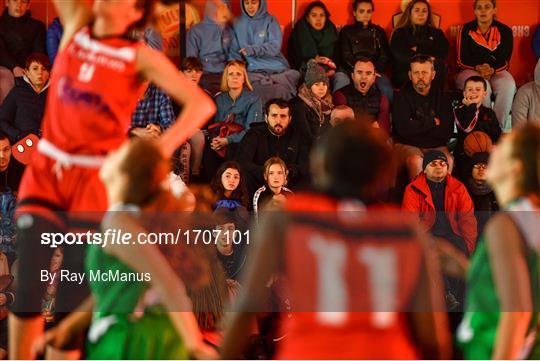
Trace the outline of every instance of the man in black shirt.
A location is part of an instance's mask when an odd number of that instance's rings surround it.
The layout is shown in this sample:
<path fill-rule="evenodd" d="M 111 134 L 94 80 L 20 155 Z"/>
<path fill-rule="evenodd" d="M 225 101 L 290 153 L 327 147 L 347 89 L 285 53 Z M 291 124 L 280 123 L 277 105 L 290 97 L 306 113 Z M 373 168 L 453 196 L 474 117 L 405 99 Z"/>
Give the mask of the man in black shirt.
<path fill-rule="evenodd" d="M 393 129 L 393 136 L 395 143 L 395 149 L 402 162 L 406 164 L 408 173 L 411 180 L 415 178 L 422 170 L 423 155 L 430 150 L 436 149 L 444 152 L 448 160 L 450 174 L 453 166 L 453 159 L 446 145 L 452 134 L 454 121 L 451 100 L 439 89 L 432 87 L 432 82 L 435 76 L 434 64 L 431 56 L 417 55 L 411 61 L 409 76 L 410 80 L 395 97 L 392 109 Z"/>
<path fill-rule="evenodd" d="M 266 123 L 253 123 L 240 144 L 237 154 L 237 159 L 246 174 L 246 184 L 251 198 L 256 190 L 265 183 L 263 176 L 263 165 L 269 158 L 277 156 L 286 162 L 289 173 L 289 186 L 294 187 L 309 181 L 309 142 L 296 127 L 291 127 L 291 105 L 287 101 L 280 99 L 273 99 L 267 102 L 265 109 L 265 115 Z"/>

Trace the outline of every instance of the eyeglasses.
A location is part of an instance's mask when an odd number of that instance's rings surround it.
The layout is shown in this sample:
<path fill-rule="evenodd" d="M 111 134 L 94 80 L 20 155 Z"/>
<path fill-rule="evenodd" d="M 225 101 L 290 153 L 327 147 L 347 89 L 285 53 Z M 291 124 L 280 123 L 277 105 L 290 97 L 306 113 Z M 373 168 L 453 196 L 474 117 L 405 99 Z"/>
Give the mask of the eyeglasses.
<path fill-rule="evenodd" d="M 436 166 L 442 167 L 446 167 L 448 166 L 447 162 L 440 160 L 435 160 L 431 162 L 430 161 L 429 166 L 434 167 L 438 167 Z"/>
<path fill-rule="evenodd" d="M 472 166 L 474 167 L 472 168 L 477 169 L 487 169 L 487 164 L 481 163 L 479 163 Z"/>

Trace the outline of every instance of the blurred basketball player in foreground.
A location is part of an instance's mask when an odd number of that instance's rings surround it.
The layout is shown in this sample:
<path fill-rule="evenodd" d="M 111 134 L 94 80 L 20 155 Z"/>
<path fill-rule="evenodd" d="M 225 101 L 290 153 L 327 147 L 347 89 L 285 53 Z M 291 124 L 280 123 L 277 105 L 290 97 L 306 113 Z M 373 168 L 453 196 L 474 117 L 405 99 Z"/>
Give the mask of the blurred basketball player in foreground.
<path fill-rule="evenodd" d="M 144 79 L 148 80 L 162 89 L 184 107 L 177 121 L 159 140 L 159 148 L 166 158 L 215 112 L 215 108 L 210 98 L 180 74 L 164 55 L 130 39 L 128 35 L 134 28 L 143 27 L 153 12 L 153 0 L 95 0 L 92 5 L 82 0 L 54 0 L 55 5 L 65 29 L 52 75 L 43 126 L 43 137 L 38 147 L 39 152 L 27 169 L 20 186 L 18 216 L 19 271 L 18 278 L 17 301 L 10 316 L 10 358 L 33 358 L 31 343 L 42 332 L 43 322 L 39 314 L 40 270 L 45 269 L 53 249 L 46 245 L 39 244 L 39 236 L 45 232 L 65 232 L 68 224 L 88 222 L 80 212 L 107 210 L 107 197 L 97 172 L 106 154 L 126 141 L 132 113 L 140 96 Z M 68 246 L 65 251 L 64 266 L 73 272 L 82 271 L 83 250 Z M 69 297 L 61 297 L 62 288 L 69 289 L 66 285 L 60 285 L 56 310 L 72 310 L 81 300 L 80 292 L 71 292 Z M 69 212 L 65 218 L 57 212 Z"/>
<path fill-rule="evenodd" d="M 286 202 L 282 212 L 269 212 L 260 219 L 260 225 L 253 236 L 254 250 L 243 282 L 244 292 L 239 301 L 239 312 L 234 313 L 229 323 L 222 351 L 223 358 L 236 358 L 242 354 L 252 313 L 263 309 L 269 281 L 278 275 L 285 278 L 292 309 L 292 316 L 283 321 L 282 328 L 287 336 L 280 344 L 275 357 L 279 359 L 387 359 L 448 358 L 450 354 L 450 339 L 446 329 L 447 323 L 444 309 L 440 276 L 434 256 L 430 256 L 429 243 L 413 221 L 392 210 L 367 205 L 365 200 L 370 199 L 392 164 L 389 149 L 368 127 L 355 122 L 345 122 L 330 130 L 313 151 L 311 162 L 317 192 L 312 194 L 298 194 Z M 354 154 L 371 155 L 353 157 Z"/>

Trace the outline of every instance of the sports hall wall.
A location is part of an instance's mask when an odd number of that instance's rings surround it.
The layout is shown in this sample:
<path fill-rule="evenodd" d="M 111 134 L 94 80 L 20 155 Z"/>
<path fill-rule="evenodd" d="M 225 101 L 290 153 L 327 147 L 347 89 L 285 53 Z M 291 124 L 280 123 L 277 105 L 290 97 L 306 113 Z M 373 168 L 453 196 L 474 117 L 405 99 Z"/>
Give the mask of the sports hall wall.
<path fill-rule="evenodd" d="M 532 36 L 540 20 L 540 0 L 497 0 L 497 18 L 504 23 L 512 28 L 514 37 L 514 47 L 510 67 L 510 71 L 514 76 L 518 86 L 533 79 L 533 73 L 536 60 L 531 47 Z M 433 11 L 441 16 L 441 27 L 444 31 L 451 44 L 451 52 L 449 57 L 450 77 L 456 72 L 455 54 L 455 42 L 458 26 L 474 19 L 472 0 L 430 0 Z M 310 0 L 267 0 L 270 13 L 277 17 L 284 32 L 283 48 L 286 49 L 286 43 L 293 21 L 301 16 Z M 375 0 L 375 10 L 373 21 L 385 28 L 389 37 L 392 30 L 392 16 L 401 11 L 401 0 Z M 352 0 L 323 0 L 331 14 L 331 20 L 339 27 L 352 22 Z M 51 0 L 32 0 L 31 5 L 33 16 L 49 24 L 56 15 Z M 192 0 L 191 3 L 197 8 L 202 20 L 205 0 Z M 234 14 L 240 14 L 240 0 L 232 0 Z"/>

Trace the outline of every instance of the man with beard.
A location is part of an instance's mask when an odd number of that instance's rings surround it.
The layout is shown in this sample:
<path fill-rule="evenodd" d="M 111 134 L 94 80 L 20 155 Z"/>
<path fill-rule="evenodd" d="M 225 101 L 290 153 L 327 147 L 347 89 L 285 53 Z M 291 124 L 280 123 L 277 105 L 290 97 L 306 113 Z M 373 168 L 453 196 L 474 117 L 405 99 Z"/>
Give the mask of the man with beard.
<path fill-rule="evenodd" d="M 356 118 L 368 116 L 372 121 L 374 127 L 381 128 L 388 134 L 390 133 L 389 104 L 388 98 L 382 93 L 376 84 L 377 76 L 374 63 L 368 58 L 364 57 L 360 57 L 356 62 L 351 76 L 353 83 L 336 92 L 333 97 L 334 106 L 345 105 L 351 107 L 354 111 Z"/>
<path fill-rule="evenodd" d="M 412 181 L 422 170 L 423 157 L 428 151 L 436 149 L 444 152 L 448 160 L 448 173 L 451 173 L 453 166 L 453 159 L 446 145 L 452 134 L 453 128 L 453 117 L 451 101 L 440 89 L 432 87 L 432 82 L 435 77 L 434 63 L 431 57 L 423 55 L 416 55 L 411 61 L 409 75 L 410 80 L 395 97 L 392 110 L 393 128 L 393 136 L 395 143 L 395 149 L 402 162 L 406 165 L 409 177 Z"/>
<path fill-rule="evenodd" d="M 289 186 L 293 187 L 309 181 L 308 148 L 309 144 L 295 127 L 290 127 L 292 118 L 290 114 L 291 106 L 289 102 L 281 99 L 272 99 L 265 104 L 265 123 L 252 123 L 240 144 L 237 154 L 237 159 L 246 174 L 246 183 L 250 197 L 253 197 L 254 192 L 265 183 L 263 176 L 264 171 L 263 167 L 265 162 L 272 157 L 278 157 L 285 161 L 288 171 Z"/>

